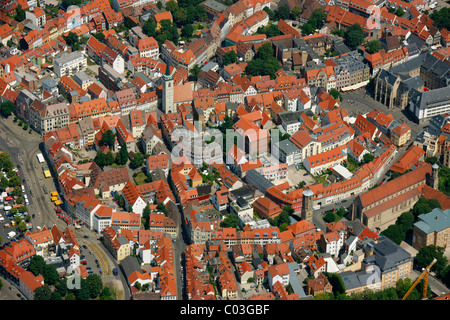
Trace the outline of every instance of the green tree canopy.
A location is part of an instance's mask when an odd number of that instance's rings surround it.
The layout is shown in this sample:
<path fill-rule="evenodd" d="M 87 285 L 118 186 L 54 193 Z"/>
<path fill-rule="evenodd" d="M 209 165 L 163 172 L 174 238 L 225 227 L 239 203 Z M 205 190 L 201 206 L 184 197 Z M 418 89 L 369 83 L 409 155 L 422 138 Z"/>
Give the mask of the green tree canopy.
<path fill-rule="evenodd" d="M 271 43 L 267 42 L 260 47 L 254 59 L 248 62 L 246 69 L 246 72 L 253 76 L 260 75 L 269 75 L 271 79 L 275 79 L 275 73 L 279 70 L 280 66 L 278 60 L 274 56 L 274 52 Z"/>
<path fill-rule="evenodd" d="M 342 102 L 343 99 L 341 93 L 337 90 L 335 88 L 331 88 L 329 93 L 331 93 L 329 94 L 335 98 L 335 99 L 339 99 Z"/>
<path fill-rule="evenodd" d="M 228 65 L 236 62 L 238 58 L 237 53 L 233 50 L 231 50 L 223 55 L 222 62 L 223 66 L 227 66 Z"/>
<path fill-rule="evenodd" d="M 51 300 L 51 296 L 52 292 L 49 286 L 48 285 L 44 285 L 35 289 L 34 294 L 34 300 Z"/>
<path fill-rule="evenodd" d="M 404 241 L 406 234 L 404 230 L 401 226 L 397 225 L 390 225 L 389 227 L 381 232 L 381 234 L 385 236 L 391 240 L 398 245 L 400 245 L 402 241 Z"/>
<path fill-rule="evenodd" d="M 142 29 L 145 34 L 149 36 L 154 37 L 156 36 L 156 31 L 157 25 L 155 20 L 151 17 L 144 23 L 144 24 Z"/>
<path fill-rule="evenodd" d="M 54 265 L 53 265 L 50 264 L 45 266 L 42 274 L 44 278 L 44 282 L 50 285 L 54 285 L 59 279 L 59 275 Z"/>
<path fill-rule="evenodd" d="M 226 217 L 221 223 L 222 227 L 227 228 L 238 228 L 239 226 L 239 220 L 237 215 L 233 213 L 231 213 L 226 216 Z"/>
<path fill-rule="evenodd" d="M 192 24 L 185 24 L 181 30 L 181 36 L 185 38 L 189 39 L 191 38 L 194 31 Z"/>
<path fill-rule="evenodd" d="M 102 291 L 103 285 L 103 283 L 101 277 L 97 274 L 91 274 L 86 278 L 89 289 L 90 298 L 94 299 L 98 297 Z"/>
<path fill-rule="evenodd" d="M 417 220 L 419 215 L 424 214 L 431 212 L 434 208 L 441 208 L 441 206 L 439 202 L 435 199 L 429 199 L 429 200 L 423 197 L 421 197 L 414 205 L 412 209 L 412 213 L 414 214 L 415 218 L 415 220 Z"/>
<path fill-rule="evenodd" d="M 379 41 L 377 40 L 370 40 L 366 45 L 366 49 L 368 53 L 372 54 L 378 52 L 380 49 L 381 51 L 381 45 Z"/>
<path fill-rule="evenodd" d="M 135 153 L 133 158 L 130 162 L 130 168 L 135 169 L 143 165 L 145 160 L 144 156 L 142 153 L 138 152 L 136 153 Z"/>
<path fill-rule="evenodd" d="M 445 28 L 450 31 L 450 8 L 446 7 L 444 7 L 438 10 L 435 10 L 431 13 L 430 18 L 434 21 L 434 25 L 436 25 L 439 30 Z"/>
<path fill-rule="evenodd" d="M 283 5 L 279 7 L 277 12 L 276 13 L 277 20 L 278 19 L 288 20 L 290 17 L 290 11 L 288 6 L 287 5 Z"/>
<path fill-rule="evenodd" d="M 42 275 L 44 270 L 44 268 L 46 265 L 45 261 L 43 257 L 38 255 L 34 255 L 31 259 L 28 267 L 28 271 L 32 272 L 35 276 Z"/>
<path fill-rule="evenodd" d="M 269 38 L 281 35 L 281 31 L 279 30 L 278 25 L 276 25 L 271 23 L 267 25 L 259 27 L 257 31 L 257 34 L 264 34 Z"/>
<path fill-rule="evenodd" d="M 107 146 L 111 148 L 113 148 L 115 143 L 115 137 L 116 137 L 115 133 L 111 130 L 106 130 L 102 135 L 101 141 Z"/>
<path fill-rule="evenodd" d="M 447 258 L 444 254 L 445 250 L 444 248 L 432 245 L 430 245 L 421 248 L 417 254 L 415 258 L 416 263 L 419 268 L 425 268 L 432 262 L 434 258 L 438 259 L 431 269 L 437 273 L 439 273 L 444 270 L 448 262 Z"/>
<path fill-rule="evenodd" d="M 356 50 L 362 43 L 364 39 L 364 33 L 362 27 L 357 23 L 351 26 L 346 30 L 344 38 L 345 40 L 345 44 L 352 50 Z"/>
<path fill-rule="evenodd" d="M 0 104 L 0 112 L 2 116 L 6 118 L 10 116 L 15 110 L 15 105 L 14 103 L 10 101 L 7 101 Z"/>

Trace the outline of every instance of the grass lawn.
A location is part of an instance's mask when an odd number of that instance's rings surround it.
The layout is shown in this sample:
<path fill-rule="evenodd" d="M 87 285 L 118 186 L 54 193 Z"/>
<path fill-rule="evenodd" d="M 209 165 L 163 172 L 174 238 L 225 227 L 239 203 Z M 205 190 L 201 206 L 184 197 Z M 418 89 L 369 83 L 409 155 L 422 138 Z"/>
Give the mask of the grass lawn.
<path fill-rule="evenodd" d="M 329 175 L 326 174 L 316 177 L 319 183 L 327 184 L 329 183 L 328 180 L 328 176 Z"/>
<path fill-rule="evenodd" d="M 139 172 L 134 178 L 134 180 L 136 184 L 137 185 L 141 185 L 146 183 L 146 181 L 145 181 L 147 177 L 143 172 Z"/>

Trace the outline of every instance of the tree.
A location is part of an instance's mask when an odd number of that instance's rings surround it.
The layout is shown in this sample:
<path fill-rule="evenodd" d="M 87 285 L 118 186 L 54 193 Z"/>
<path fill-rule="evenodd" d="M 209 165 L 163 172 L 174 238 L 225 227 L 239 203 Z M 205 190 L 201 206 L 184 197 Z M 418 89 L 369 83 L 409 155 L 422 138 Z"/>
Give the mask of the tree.
<path fill-rule="evenodd" d="M 19 4 L 16 9 L 16 15 L 14 19 L 18 22 L 21 22 L 26 19 L 26 10 L 24 10 L 20 4 Z"/>
<path fill-rule="evenodd" d="M 149 36 L 154 37 L 156 36 L 156 31 L 157 25 L 155 20 L 151 17 L 144 23 L 144 24 L 142 29 L 145 34 Z"/>
<path fill-rule="evenodd" d="M 80 279 L 80 288 L 78 289 L 73 290 L 73 292 L 72 292 L 75 296 L 77 300 L 89 300 L 90 296 L 89 286 L 88 283 L 87 279 L 82 279 L 84 278 Z"/>
<path fill-rule="evenodd" d="M 22 195 L 22 188 L 19 186 L 15 186 L 12 192 L 13 197 L 14 196 L 18 196 L 17 197 Z"/>
<path fill-rule="evenodd" d="M 59 281 L 54 285 L 55 289 L 55 291 L 59 293 L 63 297 L 67 295 L 68 291 L 67 282 L 67 278 L 62 278 L 64 279 L 59 279 Z"/>
<path fill-rule="evenodd" d="M 105 41 L 105 34 L 100 32 L 98 33 L 94 33 L 91 35 L 95 37 L 93 38 L 95 38 L 100 42 L 104 43 Z"/>
<path fill-rule="evenodd" d="M 16 175 L 15 175 L 9 179 L 9 187 L 13 187 L 20 186 L 22 183 L 21 179 Z"/>
<path fill-rule="evenodd" d="M 269 75 L 271 79 L 275 79 L 275 73 L 279 70 L 280 66 L 278 60 L 273 56 L 274 52 L 271 43 L 267 42 L 262 45 L 258 50 L 257 55 L 256 53 L 255 58 L 248 62 L 246 68 L 246 72 L 253 76 L 260 75 Z"/>
<path fill-rule="evenodd" d="M 202 21 L 206 21 L 208 19 L 206 10 L 205 9 L 202 5 L 198 4 L 195 7 L 196 12 L 197 16 L 197 20 Z"/>
<path fill-rule="evenodd" d="M 361 26 L 357 23 L 351 26 L 346 30 L 345 35 L 345 44 L 352 50 L 356 50 L 359 45 L 361 45 L 364 39 L 364 33 Z"/>
<path fill-rule="evenodd" d="M 396 221 L 396 225 L 401 226 L 405 233 L 413 229 L 414 217 L 414 215 L 410 212 L 404 212 L 398 217 Z"/>
<path fill-rule="evenodd" d="M 268 14 L 269 18 L 270 21 L 274 21 L 276 18 L 276 13 L 273 11 L 268 7 L 264 7 L 264 9 L 263 10 Z"/>
<path fill-rule="evenodd" d="M 222 227 L 227 228 L 238 228 L 239 224 L 239 220 L 237 215 L 233 213 L 229 214 L 228 214 L 225 219 L 221 222 Z"/>
<path fill-rule="evenodd" d="M 407 278 L 403 279 L 399 279 L 396 283 L 395 287 L 397 294 L 401 300 L 412 286 L 414 284 L 410 278 Z M 407 298 L 407 300 L 419 300 L 421 295 L 420 294 L 416 286 L 412 291 Z"/>
<path fill-rule="evenodd" d="M 431 199 L 429 200 L 423 197 L 421 197 L 414 205 L 412 209 L 412 213 L 414 214 L 415 218 L 415 220 L 417 220 L 419 215 L 425 214 L 431 212 L 434 208 L 438 208 L 441 209 L 440 203 L 436 200 L 435 199 Z"/>
<path fill-rule="evenodd" d="M 435 10 L 431 13 L 430 17 L 433 21 L 435 26 L 440 30 L 444 28 L 445 28 L 450 31 L 450 8 L 446 7 L 444 7 L 439 10 Z"/>
<path fill-rule="evenodd" d="M 113 300 L 113 299 L 111 291 L 109 287 L 104 287 L 102 290 L 102 291 L 100 295 L 100 300 Z"/>
<path fill-rule="evenodd" d="M 365 155 L 364 153 L 363 160 L 365 163 L 371 162 L 374 158 L 375 157 L 371 154 L 369 153 L 366 153 Z"/>
<path fill-rule="evenodd" d="M 341 93 L 337 90 L 335 88 L 331 88 L 330 91 L 330 95 L 332 95 L 335 99 L 339 99 L 342 102 L 343 99 Z"/>
<path fill-rule="evenodd" d="M 70 32 L 69 32 L 67 36 L 63 36 L 64 39 L 68 45 L 72 47 L 73 50 L 77 50 L 72 46 L 79 44 L 79 37 L 76 33 Z M 78 48 L 79 50 L 79 47 Z"/>
<path fill-rule="evenodd" d="M 236 52 L 233 50 L 231 50 L 223 55 L 222 62 L 223 66 L 227 66 L 228 65 L 236 62 L 238 57 Z"/>
<path fill-rule="evenodd" d="M 300 16 L 303 12 L 303 8 L 298 7 L 300 6 L 296 6 L 291 10 L 290 14 L 292 19 L 294 20 L 298 20 Z"/>
<path fill-rule="evenodd" d="M 128 151 L 126 147 L 126 145 L 122 145 L 120 150 L 116 155 L 115 159 L 115 163 L 119 165 L 125 165 L 128 161 Z"/>
<path fill-rule="evenodd" d="M 100 276 L 96 274 L 91 274 L 93 275 L 90 275 L 86 278 L 89 289 L 89 293 L 91 298 L 93 299 L 97 298 L 100 294 L 102 290 L 103 286 L 103 284 L 102 280 Z"/>
<path fill-rule="evenodd" d="M 395 13 L 396 15 L 400 17 L 404 15 L 405 14 L 404 10 L 400 7 L 399 6 Z"/>
<path fill-rule="evenodd" d="M 31 272 L 36 276 L 43 274 L 44 268 L 46 265 L 45 261 L 43 257 L 38 255 L 34 255 L 31 259 L 27 270 Z"/>
<path fill-rule="evenodd" d="M 333 288 L 333 293 L 335 296 L 340 294 L 344 294 L 346 290 L 345 287 L 345 285 L 342 279 L 339 274 L 325 272 L 324 275 L 326 276 Z"/>
<path fill-rule="evenodd" d="M 51 293 L 50 300 L 58 301 L 56 300 L 62 300 L 62 297 L 60 293 L 56 291 L 54 291 Z"/>
<path fill-rule="evenodd" d="M 179 8 L 175 13 L 173 17 L 176 24 L 179 25 L 184 26 L 187 22 L 187 9 L 183 8 Z"/>
<path fill-rule="evenodd" d="M 55 266 L 50 264 L 45 266 L 42 274 L 44 278 L 45 283 L 50 284 L 48 285 L 53 285 L 59 280 L 59 276 L 58 271 L 57 271 Z"/>
<path fill-rule="evenodd" d="M 106 130 L 102 135 L 101 141 L 107 146 L 110 148 L 113 148 L 115 143 L 116 136 L 114 132 L 111 130 Z"/>
<path fill-rule="evenodd" d="M 380 49 L 381 51 L 381 45 L 379 41 L 377 40 L 370 40 L 366 45 L 366 49 L 368 53 L 372 54 L 378 52 Z"/>
<path fill-rule="evenodd" d="M 135 153 L 133 158 L 130 162 L 130 167 L 133 169 L 135 169 L 143 165 L 145 158 L 144 160 L 144 155 L 142 153 L 136 152 L 138 153 Z"/>
<path fill-rule="evenodd" d="M 320 8 L 319 8 L 315 10 L 314 10 L 310 17 L 311 18 L 307 21 L 315 28 L 313 29 L 320 29 L 323 27 L 324 23 L 324 22 L 327 18 L 327 16 L 325 12 Z"/>
<path fill-rule="evenodd" d="M 406 234 L 404 230 L 401 226 L 397 225 L 390 225 L 388 228 L 381 232 L 381 234 L 385 236 L 391 240 L 398 245 L 400 245 L 402 241 L 404 241 Z"/>
<path fill-rule="evenodd" d="M 10 101 L 7 101 L 0 104 L 0 112 L 3 117 L 8 118 L 15 110 L 15 104 Z"/>
<path fill-rule="evenodd" d="M 0 187 L 3 191 L 4 190 L 8 187 L 9 182 L 7 178 L 3 176 L 2 176 L 0 180 Z"/>
<path fill-rule="evenodd" d="M 288 6 L 284 5 L 279 7 L 277 12 L 276 13 L 276 18 L 279 19 L 288 20 L 290 16 L 290 11 Z"/>
<path fill-rule="evenodd" d="M 192 24 L 185 24 L 181 30 L 181 36 L 185 38 L 190 39 L 192 36 L 194 30 Z"/>
<path fill-rule="evenodd" d="M 171 0 L 167 2 L 166 1 L 165 8 L 166 10 L 171 12 L 172 16 L 173 15 L 177 12 L 179 8 L 178 5 L 175 1 Z"/>
<path fill-rule="evenodd" d="M 198 75 L 200 71 L 200 68 L 197 63 L 196 65 L 195 65 L 189 70 L 190 76 L 188 77 L 192 80 L 190 81 L 197 81 Z"/>
<path fill-rule="evenodd" d="M 301 26 L 301 30 L 303 35 L 307 35 L 311 34 L 314 30 L 313 26 L 308 22 L 306 23 Z"/>
<path fill-rule="evenodd" d="M 143 209 L 142 218 L 144 229 L 147 230 L 149 229 L 149 223 L 151 211 L 149 206 L 147 203 L 147 206 Z"/>
<path fill-rule="evenodd" d="M 443 271 L 447 264 L 449 259 L 444 255 L 445 249 L 438 246 L 430 245 L 421 248 L 415 257 L 418 268 L 425 268 L 432 262 L 434 258 L 437 259 L 436 263 L 432 266 L 431 270 L 439 273 Z"/>
<path fill-rule="evenodd" d="M 27 223 L 24 221 L 20 221 L 18 225 L 18 228 L 20 232 L 25 232 L 28 228 Z"/>
<path fill-rule="evenodd" d="M 50 300 L 51 298 L 51 292 L 52 294 L 50 287 L 46 284 L 42 286 L 35 289 L 34 294 L 34 300 Z"/>

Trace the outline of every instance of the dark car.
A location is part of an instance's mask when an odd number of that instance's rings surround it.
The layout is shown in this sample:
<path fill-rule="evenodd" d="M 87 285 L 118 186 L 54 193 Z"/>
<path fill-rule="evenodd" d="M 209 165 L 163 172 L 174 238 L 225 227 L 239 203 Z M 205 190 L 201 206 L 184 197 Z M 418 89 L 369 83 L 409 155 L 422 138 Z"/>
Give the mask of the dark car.
<path fill-rule="evenodd" d="M 85 245 L 81 246 L 85 249 L 87 249 L 87 246 Z"/>
<path fill-rule="evenodd" d="M 84 238 L 88 239 L 90 237 L 88 235 L 84 235 Z"/>

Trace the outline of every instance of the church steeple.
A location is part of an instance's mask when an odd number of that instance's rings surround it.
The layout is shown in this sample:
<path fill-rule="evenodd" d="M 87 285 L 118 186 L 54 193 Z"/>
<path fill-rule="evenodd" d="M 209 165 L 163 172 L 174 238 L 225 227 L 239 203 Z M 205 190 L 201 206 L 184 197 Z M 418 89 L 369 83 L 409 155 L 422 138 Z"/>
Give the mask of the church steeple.
<path fill-rule="evenodd" d="M 172 74 L 171 76 L 170 66 L 171 65 L 167 64 L 166 69 L 166 71 L 162 78 L 163 79 L 163 83 L 162 94 L 163 94 L 162 101 L 162 111 L 166 114 L 175 112 L 174 103 L 174 80 Z"/>

